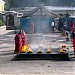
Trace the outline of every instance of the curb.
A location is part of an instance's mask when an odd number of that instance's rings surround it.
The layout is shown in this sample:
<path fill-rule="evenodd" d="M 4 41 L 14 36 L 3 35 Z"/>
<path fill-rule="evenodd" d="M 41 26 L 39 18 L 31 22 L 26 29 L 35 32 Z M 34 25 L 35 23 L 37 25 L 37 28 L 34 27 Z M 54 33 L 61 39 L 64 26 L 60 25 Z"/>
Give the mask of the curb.
<path fill-rule="evenodd" d="M 6 26 L 1 26 L 0 29 L 6 28 Z"/>

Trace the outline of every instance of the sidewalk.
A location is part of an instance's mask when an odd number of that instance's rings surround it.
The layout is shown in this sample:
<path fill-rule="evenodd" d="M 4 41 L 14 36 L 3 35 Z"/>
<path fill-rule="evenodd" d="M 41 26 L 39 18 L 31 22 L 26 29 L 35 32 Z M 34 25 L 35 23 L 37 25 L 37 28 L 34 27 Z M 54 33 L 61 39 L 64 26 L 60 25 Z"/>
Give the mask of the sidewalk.
<path fill-rule="evenodd" d="M 0 29 L 0 35 L 4 35 L 10 32 L 12 32 L 9 34 L 14 33 L 14 30 L 6 30 L 6 26 L 1 26 Z"/>
<path fill-rule="evenodd" d="M 0 29 L 0 54 L 3 52 L 8 52 L 13 51 L 14 53 L 14 39 L 15 33 L 14 35 L 14 30 L 6 30 L 6 26 L 1 26 Z"/>

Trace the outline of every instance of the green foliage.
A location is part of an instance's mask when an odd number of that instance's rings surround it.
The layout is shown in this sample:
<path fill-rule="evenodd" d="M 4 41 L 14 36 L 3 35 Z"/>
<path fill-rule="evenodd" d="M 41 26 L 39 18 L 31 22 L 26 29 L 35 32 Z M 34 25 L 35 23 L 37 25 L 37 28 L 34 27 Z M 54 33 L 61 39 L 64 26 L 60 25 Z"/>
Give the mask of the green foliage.
<path fill-rule="evenodd" d="M 0 26 L 6 25 L 1 21 L 3 20 L 0 20 L 0 21 Z"/>

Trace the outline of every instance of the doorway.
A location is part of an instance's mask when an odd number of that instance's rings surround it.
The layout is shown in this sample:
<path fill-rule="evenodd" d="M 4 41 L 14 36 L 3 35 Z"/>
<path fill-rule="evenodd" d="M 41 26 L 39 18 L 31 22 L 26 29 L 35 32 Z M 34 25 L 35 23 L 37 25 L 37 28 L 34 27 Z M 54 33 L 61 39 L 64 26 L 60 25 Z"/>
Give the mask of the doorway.
<path fill-rule="evenodd" d="M 14 16 L 11 14 L 10 14 L 6 16 L 6 26 L 14 26 Z"/>

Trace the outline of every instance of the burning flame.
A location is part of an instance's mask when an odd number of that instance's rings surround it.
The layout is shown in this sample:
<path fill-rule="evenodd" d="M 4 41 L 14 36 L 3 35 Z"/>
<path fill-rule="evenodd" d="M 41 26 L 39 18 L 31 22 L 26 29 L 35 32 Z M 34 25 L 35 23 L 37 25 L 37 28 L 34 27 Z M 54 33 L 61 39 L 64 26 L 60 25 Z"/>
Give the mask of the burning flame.
<path fill-rule="evenodd" d="M 52 51 L 53 50 L 49 49 L 48 48 L 47 53 L 51 53 Z"/>

